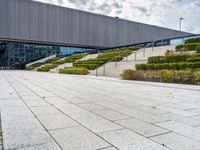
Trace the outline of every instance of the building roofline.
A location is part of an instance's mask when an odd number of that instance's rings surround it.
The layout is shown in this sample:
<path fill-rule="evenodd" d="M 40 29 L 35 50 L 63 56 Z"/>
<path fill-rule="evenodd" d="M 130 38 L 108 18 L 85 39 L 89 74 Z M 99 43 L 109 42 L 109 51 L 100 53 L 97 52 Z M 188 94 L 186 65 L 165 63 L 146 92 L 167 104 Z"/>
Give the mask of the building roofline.
<path fill-rule="evenodd" d="M 98 16 L 107 17 L 113 19 L 117 19 L 119 20 L 128 22 L 133 23 L 145 25 L 155 27 L 164 29 L 169 30 L 175 31 L 188 34 L 195 34 L 193 33 L 183 31 L 181 31 L 174 29 L 169 28 L 156 25 L 155 25 L 144 23 L 139 22 L 131 20 L 120 18 L 118 18 L 102 14 L 100 14 L 92 12 L 81 10 L 73 8 L 71 8 L 59 5 L 47 3 L 48 2 L 42 2 L 34 0 L 31 0 L 32 2 L 46 4 L 46 5 L 58 7 L 71 10 L 74 11 L 81 12 L 89 14 L 97 15 Z"/>

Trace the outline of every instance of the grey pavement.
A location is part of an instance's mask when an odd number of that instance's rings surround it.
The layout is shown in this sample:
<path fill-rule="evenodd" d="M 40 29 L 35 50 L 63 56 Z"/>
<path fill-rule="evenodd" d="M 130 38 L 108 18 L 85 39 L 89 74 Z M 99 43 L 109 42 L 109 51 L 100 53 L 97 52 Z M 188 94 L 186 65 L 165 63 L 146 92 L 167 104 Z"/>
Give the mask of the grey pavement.
<path fill-rule="evenodd" d="M 3 149 L 8 150 L 109 150 L 200 150 L 200 86 L 169 84 L 132 81 L 125 81 L 115 78 L 87 76 L 59 75 L 61 74 L 31 72 L 25 71 L 0 71 L 0 98 L 1 120 L 3 135 Z"/>

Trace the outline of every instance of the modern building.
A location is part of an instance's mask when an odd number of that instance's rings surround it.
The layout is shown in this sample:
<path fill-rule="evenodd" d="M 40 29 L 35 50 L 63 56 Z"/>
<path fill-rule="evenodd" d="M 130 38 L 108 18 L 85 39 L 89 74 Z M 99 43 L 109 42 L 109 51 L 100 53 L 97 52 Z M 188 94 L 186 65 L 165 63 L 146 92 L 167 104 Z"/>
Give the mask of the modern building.
<path fill-rule="evenodd" d="M 68 54 L 76 52 L 82 52 L 86 51 L 106 49 L 131 45 L 144 44 L 156 41 L 159 46 L 160 43 L 165 44 L 170 44 L 170 40 L 183 37 L 192 36 L 193 34 L 160 27 L 116 18 L 77 10 L 29 0 L 0 0 L 0 66 L 20 67 L 29 62 L 49 56 L 53 54 Z"/>

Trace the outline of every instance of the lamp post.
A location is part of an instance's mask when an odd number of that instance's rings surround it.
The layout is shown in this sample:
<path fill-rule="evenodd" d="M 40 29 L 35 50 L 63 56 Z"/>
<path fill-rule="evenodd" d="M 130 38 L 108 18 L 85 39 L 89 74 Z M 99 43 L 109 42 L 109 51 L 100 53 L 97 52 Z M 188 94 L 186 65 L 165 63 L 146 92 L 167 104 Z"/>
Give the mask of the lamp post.
<path fill-rule="evenodd" d="M 183 18 L 181 16 L 180 20 L 179 24 L 180 22 L 179 26 L 181 32 L 182 30 L 182 22 Z"/>

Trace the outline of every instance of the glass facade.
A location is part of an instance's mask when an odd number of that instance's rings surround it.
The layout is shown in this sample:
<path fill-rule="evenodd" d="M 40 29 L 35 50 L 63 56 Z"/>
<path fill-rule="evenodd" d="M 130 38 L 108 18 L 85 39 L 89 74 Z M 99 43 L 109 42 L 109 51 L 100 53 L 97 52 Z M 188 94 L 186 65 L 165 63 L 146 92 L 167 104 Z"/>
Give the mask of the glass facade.
<path fill-rule="evenodd" d="M 24 66 L 28 63 L 47 57 L 53 55 L 62 56 L 66 56 L 75 53 L 85 52 L 89 52 L 94 51 L 94 49 L 84 48 L 70 47 L 56 46 L 48 45 L 30 44 L 24 43 L 6 42 L 2 42 L 4 41 L 0 42 L 0 67 L 3 68 L 13 68 L 22 69 L 26 67 Z"/>

